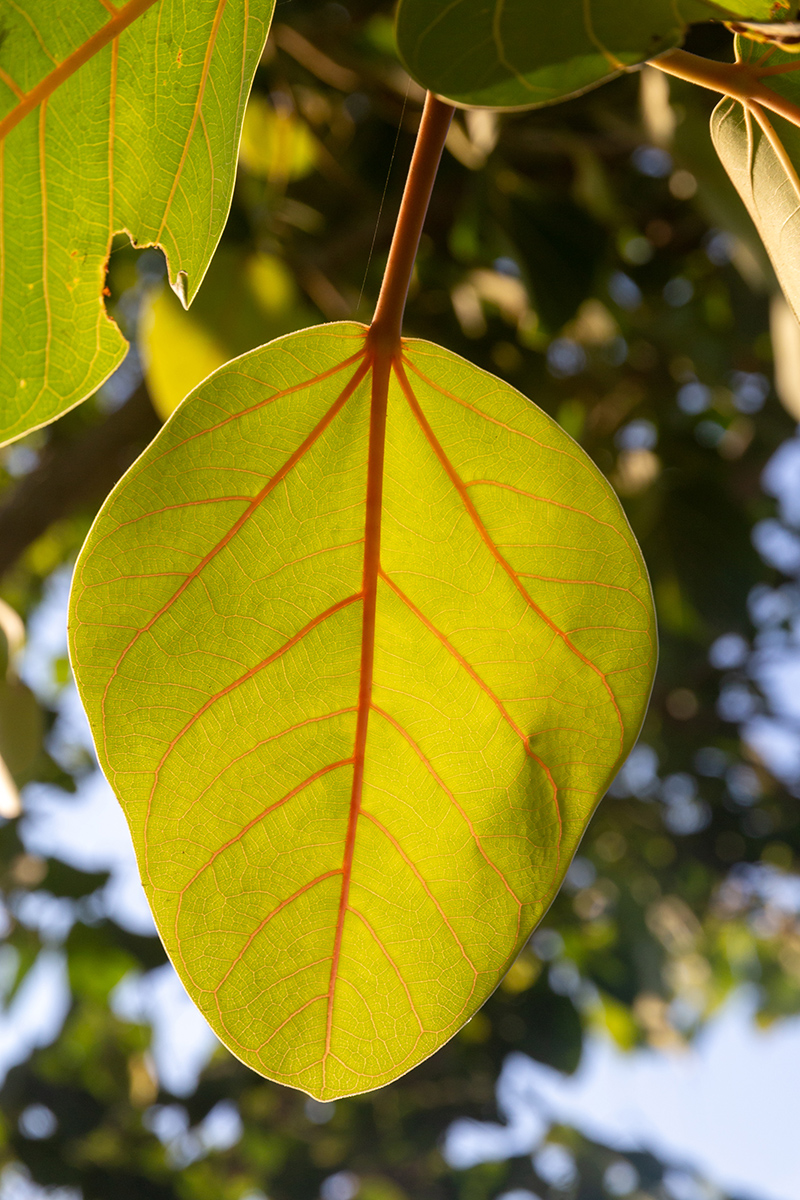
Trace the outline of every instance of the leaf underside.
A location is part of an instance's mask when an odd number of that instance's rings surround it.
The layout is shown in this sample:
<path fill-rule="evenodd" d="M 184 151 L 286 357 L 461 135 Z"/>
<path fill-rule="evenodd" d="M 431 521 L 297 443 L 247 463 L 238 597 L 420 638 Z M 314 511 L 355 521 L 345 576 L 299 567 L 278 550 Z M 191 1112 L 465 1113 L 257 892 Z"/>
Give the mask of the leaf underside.
<path fill-rule="evenodd" d="M 334 324 L 290 335 L 225 365 L 188 398 L 106 502 L 77 564 L 70 619 L 72 659 L 103 767 L 125 809 L 158 928 L 183 982 L 224 1043 L 255 1071 L 326 1100 L 379 1087 L 415 1065 L 449 1039 L 490 994 L 549 905 L 598 800 L 638 735 L 655 666 L 654 620 L 647 572 L 617 500 L 588 457 L 546 415 L 506 384 L 431 343 L 407 341 L 389 379 L 383 469 L 378 369 L 361 325 Z"/>
<path fill-rule="evenodd" d="M 800 129 L 782 117 L 756 104 L 744 105 L 726 96 L 716 107 L 711 118 L 712 140 L 722 163 L 745 204 L 762 239 L 789 304 L 800 319 Z M 763 45 L 744 37 L 736 36 L 737 57 L 746 62 L 761 62 L 764 67 L 786 69 L 763 80 L 773 91 L 800 106 L 800 61 L 797 55 L 773 48 L 766 51 Z"/>
<path fill-rule="evenodd" d="M 159 0 L 103 46 L 96 45 L 125 13 L 144 6 L 135 0 L 117 10 L 96 0 L 70 0 L 70 4 L 53 4 L 51 0 L 28 0 L 3 7 L 0 47 L 0 445 L 49 422 L 90 395 L 124 359 L 128 344 L 105 312 L 102 295 L 113 233 L 127 231 L 138 245 L 161 245 L 168 256 L 171 283 L 189 300 L 194 296 L 220 237 L 230 205 L 241 124 L 253 75 L 264 45 L 274 0 Z M 37 86 L 44 89 L 42 100 L 3 136 Z M 88 58 L 60 82 L 57 71 L 84 47 Z"/>
<path fill-rule="evenodd" d="M 434 0 L 401 0 L 397 18 L 397 39 L 400 55 L 412 76 L 426 88 L 458 105 L 506 108 L 534 108 L 575 96 L 682 42 L 688 25 L 700 21 L 748 17 L 764 21 L 777 19 L 791 10 L 787 0 L 777 8 L 773 0 L 734 0 L 724 5 L 708 0 L 566 0 L 558 5 L 546 0 Z"/>

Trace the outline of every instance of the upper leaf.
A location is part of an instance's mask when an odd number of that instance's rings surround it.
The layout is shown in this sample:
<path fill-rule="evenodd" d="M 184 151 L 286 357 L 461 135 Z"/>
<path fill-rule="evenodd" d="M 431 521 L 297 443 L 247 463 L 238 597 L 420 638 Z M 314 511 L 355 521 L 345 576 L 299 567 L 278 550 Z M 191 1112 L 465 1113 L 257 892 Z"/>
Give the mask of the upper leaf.
<path fill-rule="evenodd" d="M 726 5 L 709 0 L 564 0 L 558 5 L 546 0 L 401 0 L 397 18 L 397 39 L 400 54 L 412 76 L 426 88 L 457 105 L 508 108 L 534 108 L 576 95 L 682 42 L 688 25 L 698 21 L 744 17 L 765 21 L 788 16 L 797 6 L 785 0 L 731 0 Z"/>
<path fill-rule="evenodd" d="M 785 294 L 796 315 L 800 316 L 800 127 L 754 100 L 745 104 L 726 96 L 713 111 L 711 122 L 712 138 L 719 157 L 747 207 L 764 243 Z M 797 106 L 797 118 L 800 122 L 800 59 L 796 53 L 788 53 L 774 47 L 765 51 L 764 45 L 745 37 L 736 36 L 737 59 L 749 65 L 758 79 L 774 93 Z"/>
<path fill-rule="evenodd" d="M 463 1025 L 493 989 L 551 902 L 597 802 L 637 737 L 656 664 L 654 621 L 647 571 L 615 496 L 589 459 L 554 422 L 511 387 L 437 346 L 409 340 L 398 360 L 381 359 L 357 324 L 335 324 L 290 335 L 220 368 L 182 405 L 107 501 L 80 556 L 71 603 L 71 654 L 103 768 L 124 805 L 157 926 L 183 982 L 225 1044 L 253 1069 L 326 1099 L 379 1087 L 428 1056 Z"/>
<path fill-rule="evenodd" d="M 194 297 L 220 236 L 230 205 L 238 145 L 245 104 L 269 26 L 274 0 L 132 0 L 118 9 L 106 0 L 71 0 L 67 5 L 40 0 L 4 5 L 0 30 L 0 445 L 50 421 L 91 394 L 120 363 L 128 346 L 105 312 L 102 295 L 112 235 L 126 230 L 138 245 L 161 245 L 167 253 L 171 282 L 187 303 Z"/>

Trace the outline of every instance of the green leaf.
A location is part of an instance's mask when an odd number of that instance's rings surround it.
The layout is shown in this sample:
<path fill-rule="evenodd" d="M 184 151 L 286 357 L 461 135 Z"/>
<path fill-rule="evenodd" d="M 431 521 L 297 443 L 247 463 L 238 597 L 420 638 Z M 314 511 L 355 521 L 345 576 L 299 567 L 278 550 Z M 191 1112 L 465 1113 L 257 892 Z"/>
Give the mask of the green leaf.
<path fill-rule="evenodd" d="M 256 1071 L 325 1099 L 370 1090 L 408 1070 L 452 1037 L 491 993 L 550 904 L 596 804 L 638 735 L 656 661 L 654 619 L 645 566 L 615 496 L 590 460 L 553 421 L 508 385 L 431 343 L 409 340 L 390 371 L 356 324 L 333 324 L 290 335 L 225 365 L 187 399 L 108 499 L 79 558 L 71 603 L 71 656 L 103 768 L 125 809 L 158 929 L 186 987 L 226 1046 Z"/>
<path fill-rule="evenodd" d="M 13 776 L 24 776 L 33 765 L 42 747 L 44 734 L 43 714 L 33 693 L 23 682 L 15 678 L 0 679 L 0 755 Z"/>
<path fill-rule="evenodd" d="M 763 242 L 787 299 L 797 316 L 800 312 L 800 128 L 754 101 L 746 107 L 731 97 L 726 97 L 716 106 L 711 119 L 712 139 L 720 159 L 746 206 Z M 765 50 L 764 45 L 745 37 L 736 36 L 737 58 L 757 68 L 763 59 L 763 68 L 757 70 L 761 82 L 780 97 L 797 106 L 800 120 L 800 60 L 797 55 L 777 49 Z"/>
<path fill-rule="evenodd" d="M 399 53 L 411 75 L 426 88 L 457 105 L 524 109 L 549 104 L 581 93 L 682 42 L 688 25 L 698 21 L 747 17 L 765 21 L 790 15 L 796 6 L 782 0 L 778 10 L 772 0 L 734 0 L 724 5 L 708 0 L 569 0 L 559 4 L 544 0 L 400 0 L 396 30 Z"/>
<path fill-rule="evenodd" d="M 252 78 L 264 45 L 274 0 L 131 0 L 117 10 L 106 0 L 73 0 L 64 6 L 28 0 L 3 7 L 0 53 L 0 445 L 49 422 L 91 394 L 123 360 L 128 345 L 105 313 L 102 295 L 113 233 L 126 230 L 138 245 L 161 245 L 168 257 L 171 282 L 188 304 L 196 293 L 222 231 L 230 205 L 241 125 Z"/>

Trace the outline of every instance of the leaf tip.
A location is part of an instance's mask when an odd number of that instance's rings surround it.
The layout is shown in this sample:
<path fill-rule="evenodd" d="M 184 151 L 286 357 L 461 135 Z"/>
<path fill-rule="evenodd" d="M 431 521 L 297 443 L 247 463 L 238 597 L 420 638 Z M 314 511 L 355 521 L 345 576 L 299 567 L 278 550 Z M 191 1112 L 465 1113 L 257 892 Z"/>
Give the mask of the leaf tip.
<path fill-rule="evenodd" d="M 188 296 L 188 280 L 187 273 L 183 270 L 179 270 L 174 280 L 170 280 L 170 285 L 172 289 L 178 297 L 184 309 L 188 310 L 189 305 Z"/>

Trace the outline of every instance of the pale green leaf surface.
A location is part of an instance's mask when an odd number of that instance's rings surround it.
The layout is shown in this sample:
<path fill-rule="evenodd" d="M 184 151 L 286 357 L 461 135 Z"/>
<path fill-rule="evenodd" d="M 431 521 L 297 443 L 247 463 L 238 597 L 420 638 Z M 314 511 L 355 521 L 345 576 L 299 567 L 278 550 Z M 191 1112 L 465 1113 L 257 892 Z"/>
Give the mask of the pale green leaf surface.
<path fill-rule="evenodd" d="M 766 248 L 784 293 L 796 316 L 800 314 L 800 129 L 779 115 L 754 104 L 746 108 L 738 101 L 726 96 L 716 107 L 711 118 L 712 139 L 721 161 L 745 204 Z M 789 71 L 768 76 L 763 79 L 773 91 L 800 106 L 800 60 L 797 55 L 773 49 L 768 51 L 764 65 L 770 67 L 790 67 Z M 743 61 L 754 62 L 765 58 L 765 46 L 747 38 L 736 36 L 737 53 Z"/>
<path fill-rule="evenodd" d="M 275 0 L 160 0 L 94 53 L 0 139 L 0 445 L 50 421 L 91 394 L 122 361 L 128 345 L 106 314 L 101 296 L 113 233 L 126 230 L 138 245 L 159 244 L 167 252 L 171 282 L 189 302 L 199 286 L 222 231 L 230 205 L 241 125 L 252 78 L 264 44 Z M 100 0 L 17 0 L 0 5 L 0 131 L 24 97 L 114 18 Z"/>
<path fill-rule="evenodd" d="M 444 350 L 419 340 L 404 343 L 404 366 L 390 378 L 382 504 L 366 509 L 367 479 L 381 476 L 369 448 L 371 368 L 362 325 L 336 323 L 285 337 L 224 366 L 187 399 L 111 495 L 89 536 L 76 569 L 70 620 L 72 660 L 104 770 L 124 806 L 159 931 L 185 985 L 227 1047 L 255 1070 L 325 1100 L 378 1087 L 415 1065 L 448 1040 L 490 994 L 549 905 L 596 804 L 637 737 L 655 668 L 654 618 L 646 569 L 615 495 L 589 459 L 557 425 L 513 388 Z M 381 522 L 376 618 L 371 628 L 363 596 L 371 573 L 365 541 L 367 516 Z M 368 718 L 362 797 L 355 803 L 358 706 Z M 374 649 L 373 687 L 362 695 L 362 641 Z"/>
<path fill-rule="evenodd" d="M 784 0 L 778 9 L 772 0 L 733 0 L 725 5 L 706 0 L 550 0 L 410 0 L 401 0 L 397 16 L 396 34 L 400 55 L 412 76 L 426 88 L 457 105 L 528 109 L 572 97 L 682 42 L 689 23 L 746 17 L 766 21 L 788 15 L 794 7 Z"/>

